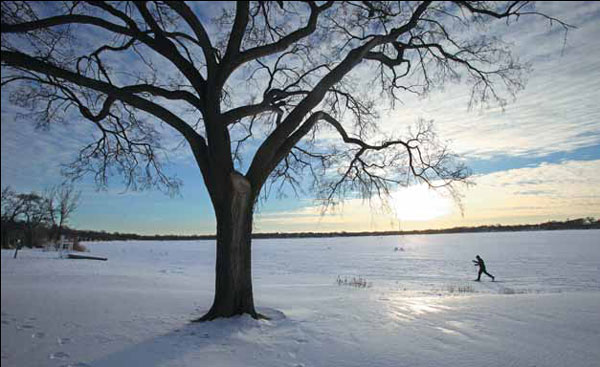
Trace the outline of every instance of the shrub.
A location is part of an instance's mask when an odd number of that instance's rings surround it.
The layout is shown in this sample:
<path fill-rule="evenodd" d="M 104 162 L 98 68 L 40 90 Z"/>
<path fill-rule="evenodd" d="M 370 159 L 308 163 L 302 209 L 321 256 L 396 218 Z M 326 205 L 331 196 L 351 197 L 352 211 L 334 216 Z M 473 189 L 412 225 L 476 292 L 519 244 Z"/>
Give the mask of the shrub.
<path fill-rule="evenodd" d="M 347 277 L 342 277 L 338 275 L 336 282 L 339 286 L 345 285 L 354 287 L 359 288 L 368 288 L 372 287 L 372 282 L 367 282 L 367 280 L 361 276 L 357 277 L 352 277 L 351 279 Z"/>
<path fill-rule="evenodd" d="M 504 287 L 499 290 L 500 295 L 501 294 L 509 295 L 520 294 L 535 293 L 530 289 L 515 289 L 507 287 Z"/>
<path fill-rule="evenodd" d="M 476 293 L 476 291 L 472 286 L 467 284 L 462 284 L 464 285 L 459 285 L 457 286 L 453 285 L 449 285 L 446 287 L 449 293 Z"/>
<path fill-rule="evenodd" d="M 78 239 L 74 239 L 73 244 L 73 251 L 82 252 L 88 252 L 88 250 L 84 245 L 80 243 Z"/>

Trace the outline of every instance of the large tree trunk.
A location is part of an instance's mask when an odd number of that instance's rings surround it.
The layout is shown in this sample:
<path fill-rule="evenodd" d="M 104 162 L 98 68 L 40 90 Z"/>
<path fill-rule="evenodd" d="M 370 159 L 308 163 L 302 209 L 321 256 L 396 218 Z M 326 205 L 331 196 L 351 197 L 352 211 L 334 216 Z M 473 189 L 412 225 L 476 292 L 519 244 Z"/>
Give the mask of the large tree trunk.
<path fill-rule="evenodd" d="M 246 178 L 238 173 L 232 173 L 230 176 L 229 189 L 224 200 L 215 208 L 217 223 L 217 245 L 215 295 L 212 307 L 207 314 L 197 321 L 206 321 L 221 317 L 229 317 L 246 313 L 255 318 L 261 317 L 255 310 L 253 298 L 251 270 L 251 238 L 253 209 L 254 201 L 250 184 Z"/>

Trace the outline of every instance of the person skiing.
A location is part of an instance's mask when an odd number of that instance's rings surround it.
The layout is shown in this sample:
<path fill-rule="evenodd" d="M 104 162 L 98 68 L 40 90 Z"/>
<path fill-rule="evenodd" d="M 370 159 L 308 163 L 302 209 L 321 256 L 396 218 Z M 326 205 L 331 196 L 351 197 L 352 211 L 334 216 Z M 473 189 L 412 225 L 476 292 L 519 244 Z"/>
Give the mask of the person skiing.
<path fill-rule="evenodd" d="M 482 258 L 478 255 L 476 255 L 476 260 L 472 260 L 474 264 L 474 266 L 479 266 L 478 279 L 477 277 L 476 281 L 480 281 L 481 274 L 484 273 L 488 276 L 492 278 L 492 281 L 495 281 L 495 277 L 486 271 L 486 267 L 484 262 Z"/>

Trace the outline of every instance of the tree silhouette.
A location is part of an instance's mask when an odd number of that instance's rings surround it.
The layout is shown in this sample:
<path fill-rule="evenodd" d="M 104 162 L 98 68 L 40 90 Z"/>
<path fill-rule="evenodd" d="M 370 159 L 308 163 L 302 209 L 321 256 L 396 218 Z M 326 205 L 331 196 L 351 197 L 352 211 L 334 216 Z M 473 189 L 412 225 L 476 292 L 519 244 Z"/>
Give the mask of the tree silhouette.
<path fill-rule="evenodd" d="M 18 219 L 22 216 L 24 209 L 24 202 L 19 198 L 18 193 L 9 186 L 6 187 L 1 190 L 1 215 L 2 237 L 2 248 L 9 248 L 12 239 L 8 237 L 10 232 L 9 227 L 14 225 Z"/>
<path fill-rule="evenodd" d="M 56 242 L 60 241 L 64 226 L 67 224 L 71 217 L 78 207 L 81 193 L 75 190 L 73 185 L 64 184 L 50 188 L 44 193 L 44 197 L 48 211 L 48 215 L 51 226 L 51 231 L 50 240 Z"/>
<path fill-rule="evenodd" d="M 11 102 L 31 110 L 39 123 L 47 124 L 77 113 L 98 128 L 99 138 L 83 148 L 68 172 L 74 178 L 91 172 L 102 186 L 116 169 L 131 189 L 156 186 L 173 192 L 181 183 L 165 173 L 161 165 L 161 122 L 179 134 L 190 148 L 201 172 L 213 206 L 217 222 L 216 290 L 213 305 L 203 320 L 248 313 L 256 318 L 251 281 L 251 243 L 252 219 L 256 202 L 276 187 L 299 189 L 301 176 L 312 177 L 317 197 L 329 205 L 348 195 L 385 195 L 391 187 L 419 182 L 452 189 L 454 183 L 466 181 L 470 173 L 437 137 L 429 123 L 421 122 L 407 132 L 379 133 L 381 101 L 394 105 L 405 92 L 421 95 L 450 82 L 466 80 L 472 88 L 471 104 L 505 103 L 505 98 L 522 88 L 527 65 L 518 62 L 502 39 L 486 32 L 485 25 L 499 19 L 511 24 L 522 16 L 537 16 L 568 28 L 566 24 L 536 11 L 529 2 L 493 2 L 471 1 L 437 2 L 240 2 L 220 5 L 220 13 L 210 19 L 211 3 L 78 1 L 54 3 L 2 2 L 2 87 L 15 82 Z"/>
<path fill-rule="evenodd" d="M 19 207 L 18 216 L 12 220 L 19 220 L 24 224 L 25 232 L 24 241 L 19 241 L 16 245 L 14 255 L 13 257 L 16 258 L 19 250 L 24 246 L 34 246 L 34 237 L 36 229 L 49 221 L 49 213 L 46 199 L 35 192 L 30 193 L 25 193 L 17 194 L 14 198 L 15 203 L 14 207 Z"/>

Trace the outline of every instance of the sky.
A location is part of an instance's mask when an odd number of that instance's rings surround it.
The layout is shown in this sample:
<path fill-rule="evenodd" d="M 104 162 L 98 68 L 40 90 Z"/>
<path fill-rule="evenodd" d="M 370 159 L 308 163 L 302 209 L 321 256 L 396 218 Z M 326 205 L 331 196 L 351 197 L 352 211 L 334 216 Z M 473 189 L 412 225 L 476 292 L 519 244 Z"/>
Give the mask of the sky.
<path fill-rule="evenodd" d="M 255 232 L 304 232 L 405 230 L 493 224 L 535 223 L 591 216 L 600 218 L 600 67 L 600 2 L 546 2 L 538 5 L 538 10 L 557 17 L 578 28 L 569 31 L 566 41 L 561 27 L 549 27 L 548 21 L 520 21 L 510 27 L 504 36 L 521 60 L 532 64 L 525 89 L 503 108 L 499 107 L 468 109 L 469 91 L 463 86 L 450 84 L 424 98 L 406 96 L 396 109 L 382 112 L 380 127 L 393 129 L 395 121 L 433 120 L 439 134 L 473 171 L 472 186 L 459 188 L 461 196 L 460 205 L 444 191 L 432 191 L 423 186 L 396 189 L 386 203 L 350 198 L 334 210 L 324 214 L 311 191 L 279 197 L 273 194 L 266 202 L 259 203 L 254 225 Z M 99 189 L 89 177 L 77 182 L 76 188 L 82 192 L 80 205 L 70 224 L 74 228 L 150 234 L 209 234 L 215 232 L 214 214 L 199 171 L 186 147 L 170 152 L 166 168 L 183 182 L 180 194 L 172 197 L 155 190 L 133 192 L 125 190 L 118 177 L 114 177 L 107 188 Z M 9 93 L 2 88 L 1 153 L 2 187 L 11 186 L 18 191 L 39 191 L 63 181 L 59 167 L 72 161 L 90 133 L 81 121 L 71 121 L 37 130 L 34 122 L 16 118 L 20 111 L 9 102 Z"/>

